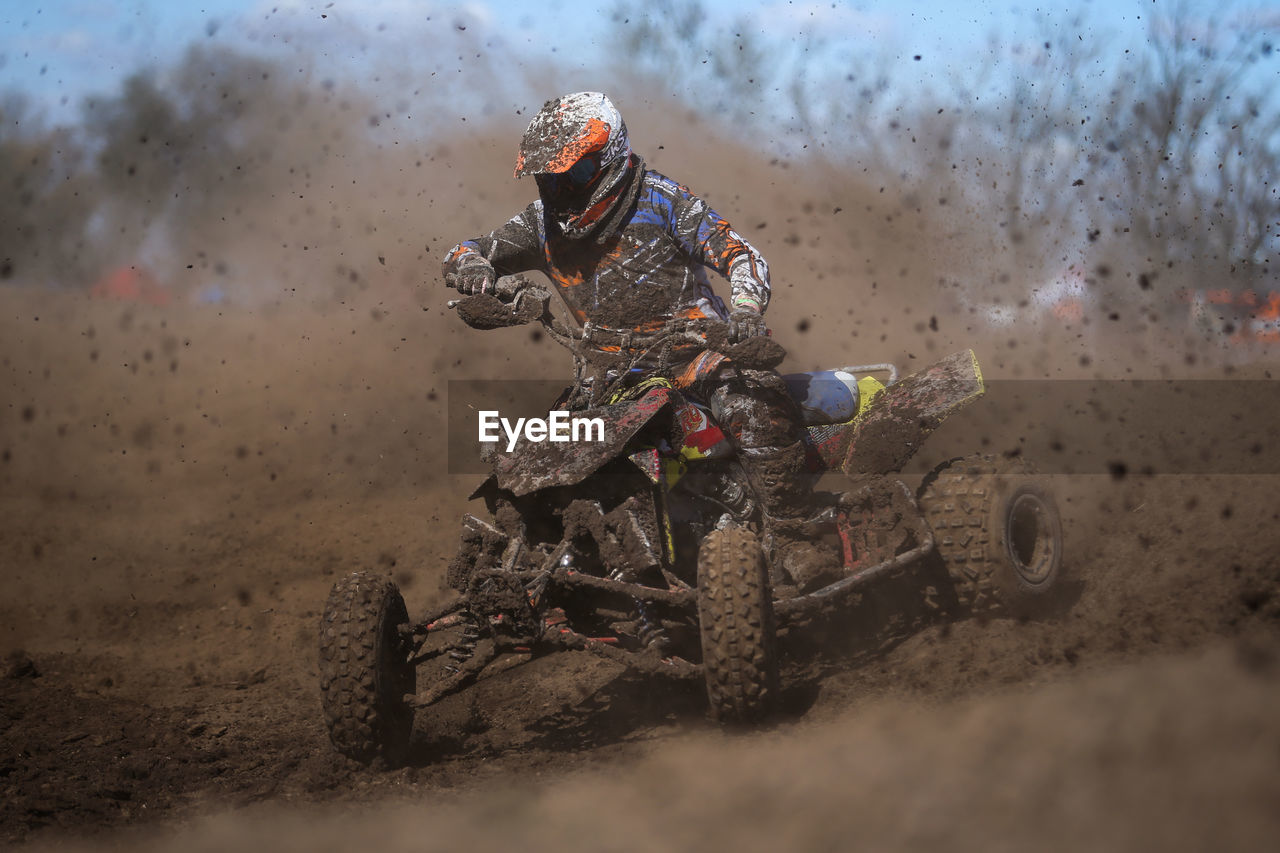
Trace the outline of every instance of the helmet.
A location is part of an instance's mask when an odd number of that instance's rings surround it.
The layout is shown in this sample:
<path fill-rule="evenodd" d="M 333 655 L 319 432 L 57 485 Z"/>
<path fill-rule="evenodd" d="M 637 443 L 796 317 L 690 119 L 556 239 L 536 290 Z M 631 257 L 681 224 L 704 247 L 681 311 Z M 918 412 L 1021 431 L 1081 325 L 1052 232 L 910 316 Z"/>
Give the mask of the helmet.
<path fill-rule="evenodd" d="M 547 101 L 531 122 L 522 139 L 516 162 L 515 176 L 534 175 L 546 211 L 564 234 L 573 238 L 583 237 L 592 232 L 620 202 L 634 169 L 626 127 L 619 112 L 606 95 L 596 92 L 580 92 Z"/>

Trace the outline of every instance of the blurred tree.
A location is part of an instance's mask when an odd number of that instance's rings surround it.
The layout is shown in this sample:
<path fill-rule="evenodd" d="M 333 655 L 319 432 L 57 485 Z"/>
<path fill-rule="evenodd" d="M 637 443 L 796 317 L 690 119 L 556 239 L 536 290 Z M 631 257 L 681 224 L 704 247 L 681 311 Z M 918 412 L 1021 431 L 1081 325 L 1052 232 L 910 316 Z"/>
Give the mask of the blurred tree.
<path fill-rule="evenodd" d="M 271 191 L 261 167 L 274 148 L 270 135 L 290 114 L 292 94 L 273 84 L 273 63 L 221 48 L 194 46 L 178 66 L 161 73 L 154 69 L 141 70 L 127 79 L 118 95 L 86 104 L 85 128 L 95 144 L 97 173 L 110 232 L 102 235 L 114 263 L 127 262 L 145 251 L 147 242 L 162 243 L 174 262 L 200 252 L 209 238 L 205 230 L 259 194 Z"/>
<path fill-rule="evenodd" d="M 821 39 L 808 35 L 785 41 L 771 37 L 761 29 L 760 19 L 742 15 L 731 21 L 721 23 L 708 16 L 702 0 L 653 0 L 644 4 L 616 3 L 612 16 L 618 48 L 626 72 L 614 83 L 624 86 L 638 76 L 646 80 L 645 90 L 666 93 L 679 99 L 696 112 L 740 130 L 764 131 L 772 143 L 781 143 L 786 135 L 809 130 L 816 124 L 809 111 L 829 107 L 825 100 L 813 97 L 808 70 L 815 55 L 829 48 Z"/>
<path fill-rule="evenodd" d="M 297 68 L 286 76 L 276 62 L 222 47 L 193 46 L 174 68 L 141 71 L 128 78 L 119 94 L 87 104 L 84 124 L 95 149 L 103 227 L 96 234 L 110 263 L 128 263 L 140 256 L 167 270 L 159 276 L 172 283 L 174 275 L 190 266 L 226 273 L 234 264 L 235 247 L 248 238 L 312 232 L 303 244 L 313 244 L 328 223 L 308 200 L 313 178 L 357 146 L 359 133 L 372 132 L 379 122 L 361 96 L 326 80 L 314 81 L 307 67 Z M 271 217 L 268 208 L 288 207 L 288 215 Z M 289 236 L 280 236 L 276 245 L 289 243 Z"/>
<path fill-rule="evenodd" d="M 1120 66 L 1106 100 L 1098 105 L 1100 121 L 1090 160 L 1098 186 L 1106 188 L 1096 199 L 1095 220 L 1120 246 L 1140 251 L 1160 268 L 1181 267 L 1185 278 L 1211 286 L 1234 266 L 1250 269 L 1241 284 L 1248 286 L 1280 246 L 1280 110 L 1274 85 L 1275 74 L 1258 74 L 1258 65 L 1274 61 L 1272 46 L 1265 31 L 1246 24 L 1231 27 L 1220 21 L 1192 18 L 1180 3 L 1167 18 L 1154 18 L 1146 50 Z"/>
<path fill-rule="evenodd" d="M 804 153 L 890 188 L 915 213 L 932 204 L 940 234 L 956 241 L 957 271 L 981 299 L 1019 303 L 1040 282 L 1074 263 L 1092 272 L 1109 270 L 1118 255 L 1140 270 L 1182 265 L 1190 278 L 1211 280 L 1233 266 L 1246 272 L 1237 285 L 1253 286 L 1276 251 L 1280 224 L 1280 112 L 1274 78 L 1257 70 L 1276 55 L 1265 27 L 1194 19 L 1182 2 L 1152 19 L 1149 40 L 1127 50 L 1110 42 L 1082 13 L 1040 18 L 1037 40 L 989 39 L 986 58 L 938 83 L 908 77 L 900 57 L 861 55 L 819 36 L 796 42 L 736 25 L 731 33 L 711 23 L 700 0 L 658 0 L 642 9 L 620 2 L 615 9 L 619 50 L 629 71 L 638 71 L 701 112 L 710 111 L 769 145 L 797 139 L 815 144 Z"/>
<path fill-rule="evenodd" d="M 85 156 L 75 134 L 67 128 L 48 128 L 32 114 L 26 101 L 13 94 L 0 100 L 0 210 L 0 281 L 62 285 L 83 280 L 93 265 L 84 248 L 84 229 L 93 211 L 84 166 Z"/>

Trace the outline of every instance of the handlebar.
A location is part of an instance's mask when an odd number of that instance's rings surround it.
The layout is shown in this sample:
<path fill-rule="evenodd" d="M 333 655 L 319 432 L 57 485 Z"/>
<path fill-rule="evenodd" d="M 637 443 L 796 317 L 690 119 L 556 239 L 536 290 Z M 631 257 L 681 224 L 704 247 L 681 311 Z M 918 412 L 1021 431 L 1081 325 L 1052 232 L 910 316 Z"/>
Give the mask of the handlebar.
<path fill-rule="evenodd" d="M 550 309 L 551 292 L 519 275 L 499 278 L 493 291 L 448 301 L 448 305 L 471 327 L 484 330 L 540 322 L 555 341 L 578 355 L 583 344 L 591 340 L 590 328 L 577 333 L 561 322 Z M 636 337 L 629 348 L 643 348 L 640 358 L 684 345 L 721 352 L 743 367 L 765 369 L 776 367 L 785 358 L 785 350 L 771 338 L 755 338 L 730 344 L 728 323 L 720 321 L 676 319 L 654 333 Z"/>

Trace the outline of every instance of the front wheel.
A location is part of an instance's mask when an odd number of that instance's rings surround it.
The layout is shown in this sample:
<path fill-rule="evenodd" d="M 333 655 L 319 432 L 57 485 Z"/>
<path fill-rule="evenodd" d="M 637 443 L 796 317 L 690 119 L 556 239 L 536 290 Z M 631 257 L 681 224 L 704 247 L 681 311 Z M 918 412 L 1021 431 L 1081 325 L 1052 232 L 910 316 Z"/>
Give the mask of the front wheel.
<path fill-rule="evenodd" d="M 702 542 L 698 559 L 698 606 L 705 678 L 712 719 L 728 724 L 756 722 L 771 713 L 780 691 L 772 597 L 764 554 L 754 534 L 745 528 L 731 526 L 711 532 Z"/>
<path fill-rule="evenodd" d="M 407 755 L 413 721 L 413 709 L 405 700 L 405 695 L 416 693 L 416 673 L 409 661 L 409 649 L 398 628 L 409 623 L 405 604 L 396 584 L 387 577 L 369 572 L 355 572 L 338 581 L 332 589 L 322 617 L 319 655 L 323 710 L 331 741 L 341 754 L 366 764 L 378 759 L 390 765 L 401 764 Z"/>
<path fill-rule="evenodd" d="M 1023 462 L 976 455 L 949 463 L 937 470 L 923 490 L 918 503 L 935 535 L 936 548 L 953 582 L 959 603 L 975 612 L 1026 614 L 1035 612 L 1050 601 L 1059 588 L 1062 571 L 1063 537 L 1062 524 L 1055 500 L 1043 480 Z"/>

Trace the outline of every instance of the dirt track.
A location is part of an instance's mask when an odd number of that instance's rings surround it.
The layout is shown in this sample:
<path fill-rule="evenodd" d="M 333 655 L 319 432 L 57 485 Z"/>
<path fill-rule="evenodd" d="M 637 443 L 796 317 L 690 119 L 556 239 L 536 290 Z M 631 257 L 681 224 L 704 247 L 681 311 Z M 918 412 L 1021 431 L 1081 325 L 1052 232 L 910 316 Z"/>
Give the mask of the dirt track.
<path fill-rule="evenodd" d="M 151 307 L 8 287 L 0 293 L 0 653 L 8 653 L 0 694 L 0 842 L 201 848 L 328 849 L 417 846 L 417 841 L 528 849 L 754 849 L 939 848 L 1263 849 L 1280 829 L 1280 570 L 1274 476 L 1141 474 L 1122 465 L 1110 475 L 1054 476 L 1066 523 L 1073 602 L 1046 622 L 909 620 L 892 590 L 867 604 L 824 655 L 791 642 L 785 717 L 765 732 L 726 737 L 706 723 L 697 692 L 657 692 L 589 656 L 542 661 L 420 721 L 410 768 L 375 775 L 336 758 L 321 727 L 315 659 L 318 612 L 335 577 L 359 567 L 394 575 L 415 613 L 439 600 L 471 477 L 446 477 L 444 403 L 449 379 L 556 376 L 557 352 L 518 329 L 471 336 L 441 310 L 431 259 L 391 258 L 385 276 L 333 299 L 287 294 L 250 307 L 178 305 Z M 782 279 L 808 275 L 821 284 L 801 301 L 784 285 L 771 315 L 799 370 L 843 360 L 897 360 L 906 367 L 972 344 L 991 376 L 1172 375 L 1193 362 L 1155 358 L 1139 334 L 1111 353 L 1078 335 L 1031 328 L 1020 341 L 989 335 L 965 317 L 927 320 L 932 272 L 871 254 L 904 249 L 845 242 L 850 223 L 795 204 L 817 192 L 764 169 L 760 193 L 732 202 Z M 1248 426 L 1261 458 L 1273 458 L 1280 402 L 1265 382 Z M 1001 453 L 1017 444 L 963 425 L 947 439 Z M 842 283 L 891 275 L 899 285 L 854 294 Z M 1201 378 L 1266 374 L 1215 371 L 1201 359 Z M 705 185 L 733 185 L 705 163 Z M 1034 428 L 1054 415 L 1022 411 Z M 804 210 L 780 223 L 768 210 Z"/>
<path fill-rule="evenodd" d="M 794 645 L 787 717 L 767 731 L 726 739 L 704 722 L 697 693 L 656 694 L 591 657 L 547 660 L 422 722 L 411 768 L 379 776 L 336 759 L 320 726 L 314 657 L 318 611 L 337 572 L 380 567 L 399 579 L 414 610 L 438 600 L 468 478 L 442 478 L 432 431 L 441 418 L 435 392 L 393 366 L 406 358 L 415 311 L 332 306 L 276 316 L 211 308 L 151 308 L 8 291 L 2 320 L 8 404 L 3 415 L 3 643 L 12 654 L 0 692 L 0 824 L 6 841 L 55 842 L 87 833 L 173 831 L 170 824 L 250 806 L 253 820 L 288 828 L 295 848 L 339 847 L 328 821 L 407 844 L 419 831 L 490 842 L 536 822 L 540 847 L 560 846 L 552 829 L 625 825 L 616 838 L 656 831 L 645 819 L 673 820 L 674 847 L 692 849 L 719 830 L 753 850 L 781 837 L 822 850 L 856 827 L 874 841 L 920 847 L 963 835 L 974 848 L 1035 839 L 1042 823 L 1130 850 L 1135 846 L 1257 845 L 1280 826 L 1280 729 L 1273 707 L 1280 690 L 1280 563 L 1274 553 L 1277 514 L 1271 477 L 1057 477 L 1078 601 L 1048 622 L 903 623 L 890 603 L 868 610 L 835 652 L 816 660 Z M 202 839 L 259 837 L 226 815 L 195 832 Z M 374 823 L 345 817 L 353 804 L 391 809 Z M 293 809 L 328 815 L 319 831 Z M 739 808 L 763 819 L 727 826 Z"/>

